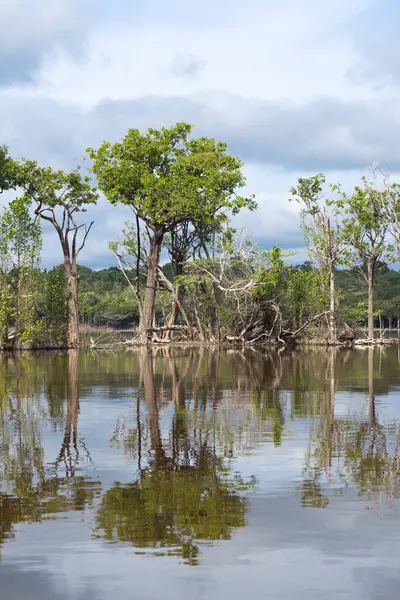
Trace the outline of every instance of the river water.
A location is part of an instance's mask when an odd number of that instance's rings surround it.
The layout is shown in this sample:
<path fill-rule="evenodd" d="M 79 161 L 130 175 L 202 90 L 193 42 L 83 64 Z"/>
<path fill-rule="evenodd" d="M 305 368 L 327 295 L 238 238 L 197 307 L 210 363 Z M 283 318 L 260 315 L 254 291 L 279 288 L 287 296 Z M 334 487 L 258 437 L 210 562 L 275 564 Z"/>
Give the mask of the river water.
<path fill-rule="evenodd" d="M 171 349 L 118 353 L 25 354 L 0 358 L 0 598 L 6 600 L 100 600 L 205 598 L 237 600 L 250 595 L 252 599 L 357 599 L 398 598 L 400 586 L 400 352 L 397 346 L 374 350 L 327 351 L 321 348 L 282 354 L 256 350 L 234 351 Z"/>

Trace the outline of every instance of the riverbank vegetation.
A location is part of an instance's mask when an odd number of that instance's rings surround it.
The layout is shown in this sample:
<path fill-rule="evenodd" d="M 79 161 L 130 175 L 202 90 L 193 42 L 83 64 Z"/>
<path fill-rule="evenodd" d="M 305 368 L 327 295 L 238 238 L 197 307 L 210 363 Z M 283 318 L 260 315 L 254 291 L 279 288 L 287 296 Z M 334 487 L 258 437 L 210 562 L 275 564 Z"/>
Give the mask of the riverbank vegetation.
<path fill-rule="evenodd" d="M 372 169 L 351 192 L 334 183 L 328 185 L 323 174 L 299 179 L 287 196 L 298 204 L 309 260 L 296 266 L 296 257 L 280 248 L 263 249 L 232 227 L 232 217 L 244 210 L 257 210 L 256 198 L 244 193 L 246 183 L 240 158 L 229 155 L 227 145 L 210 138 L 193 138 L 191 125 L 179 123 L 172 127 L 144 132 L 131 128 L 119 143 L 104 142 L 99 148 L 88 148 L 87 155 L 91 165 L 89 173 L 57 171 L 31 160 L 11 158 L 7 147 L 0 148 L 0 189 L 9 200 L 0 217 L 0 344 L 1 348 L 48 347 L 78 347 L 80 325 L 135 328 L 130 344 L 178 342 L 228 344 L 267 343 L 286 345 L 309 339 L 333 345 L 353 343 L 358 334 L 355 330 L 367 326 L 366 343 L 376 342 L 375 328 L 396 327 L 400 316 L 400 274 L 390 268 L 400 255 L 400 186 Z M 128 205 L 132 211 L 132 220 L 122 225 L 119 241 L 105 241 L 114 257 L 116 267 L 96 272 L 78 264 L 79 258 L 94 224 L 85 218 L 87 208 L 96 203 L 101 193 L 113 205 Z M 42 223 L 50 224 L 54 235 L 54 263 L 61 265 L 49 271 L 41 270 Z"/>

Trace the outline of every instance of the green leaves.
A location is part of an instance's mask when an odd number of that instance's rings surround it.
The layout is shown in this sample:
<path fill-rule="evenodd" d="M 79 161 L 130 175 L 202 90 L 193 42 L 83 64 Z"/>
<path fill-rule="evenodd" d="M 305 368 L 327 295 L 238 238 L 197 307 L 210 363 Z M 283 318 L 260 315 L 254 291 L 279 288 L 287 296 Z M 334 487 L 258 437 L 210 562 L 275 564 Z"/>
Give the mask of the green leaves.
<path fill-rule="evenodd" d="M 27 199 L 36 203 L 37 207 L 43 208 L 54 209 L 58 207 L 67 207 L 74 212 L 84 210 L 86 204 L 93 204 L 97 202 L 98 196 L 96 188 L 92 186 L 90 177 L 81 175 L 79 168 L 69 172 L 65 172 L 61 170 L 56 171 L 49 167 L 41 167 L 36 161 L 23 159 L 19 164 L 16 178 L 18 186 L 23 189 Z"/>
<path fill-rule="evenodd" d="M 355 187 L 351 195 L 342 192 L 340 186 L 334 186 L 339 193 L 338 206 L 344 211 L 343 228 L 344 236 L 347 242 L 353 247 L 361 262 L 369 260 L 384 260 L 390 262 L 394 261 L 394 248 L 387 238 L 390 223 L 385 208 L 392 200 L 393 189 L 389 187 L 380 190 L 373 180 L 363 177 L 360 185 Z"/>
<path fill-rule="evenodd" d="M 16 162 L 9 156 L 7 147 L 3 145 L 4 146 L 0 146 L 0 193 L 6 190 L 11 189 L 15 187 L 16 166 Z"/>
<path fill-rule="evenodd" d="M 166 232 L 185 220 L 198 221 L 205 223 L 211 223 L 218 213 L 228 211 L 234 214 L 244 207 L 254 208 L 254 197 L 245 198 L 236 195 L 236 190 L 245 185 L 245 179 L 241 172 L 242 162 L 226 153 L 226 144 L 208 138 L 188 139 L 193 126 L 185 123 L 177 123 L 174 127 L 157 130 L 149 129 L 145 134 L 136 129 L 130 129 L 121 142 L 113 144 L 105 141 L 98 149 L 88 148 L 88 153 L 93 162 L 92 169 L 98 180 L 99 186 L 110 202 L 128 204 L 138 216 L 152 229 L 162 228 Z"/>

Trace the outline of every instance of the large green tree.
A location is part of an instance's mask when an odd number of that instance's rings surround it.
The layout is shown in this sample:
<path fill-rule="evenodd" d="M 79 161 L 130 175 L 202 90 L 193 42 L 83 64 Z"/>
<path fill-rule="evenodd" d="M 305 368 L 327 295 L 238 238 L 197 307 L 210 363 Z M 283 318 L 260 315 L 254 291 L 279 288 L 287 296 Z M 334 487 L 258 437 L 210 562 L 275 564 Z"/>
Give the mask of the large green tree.
<path fill-rule="evenodd" d="M 88 152 L 93 162 L 92 169 L 98 180 L 99 186 L 110 202 L 127 204 L 133 211 L 136 218 L 138 240 L 140 240 L 140 227 L 144 227 L 149 237 L 149 247 L 147 261 L 147 281 L 140 330 L 141 335 L 145 340 L 154 323 L 157 274 L 164 237 L 184 221 L 210 223 L 221 215 L 238 212 L 242 207 L 253 207 L 253 198 L 236 195 L 237 190 L 245 185 L 245 179 L 241 171 L 242 161 L 226 153 L 227 145 L 209 138 L 190 138 L 192 126 L 185 123 L 179 123 L 169 128 L 151 129 L 144 133 L 136 129 L 130 129 L 121 141 L 113 144 L 105 141 L 97 150 L 89 147 Z"/>
<path fill-rule="evenodd" d="M 78 345 L 79 337 L 78 284 L 79 278 L 77 262 L 78 257 L 85 244 L 93 223 L 78 223 L 79 215 L 86 210 L 87 205 L 96 203 L 98 196 L 97 191 L 91 184 L 89 177 L 81 175 L 79 171 L 65 172 L 60 170 L 56 171 L 49 167 L 43 167 L 30 160 L 24 160 L 19 162 L 17 184 L 24 192 L 23 198 L 28 201 L 34 203 L 34 213 L 43 220 L 50 223 L 56 232 L 62 249 L 63 260 L 69 295 L 69 303 L 68 346 L 73 349 Z"/>

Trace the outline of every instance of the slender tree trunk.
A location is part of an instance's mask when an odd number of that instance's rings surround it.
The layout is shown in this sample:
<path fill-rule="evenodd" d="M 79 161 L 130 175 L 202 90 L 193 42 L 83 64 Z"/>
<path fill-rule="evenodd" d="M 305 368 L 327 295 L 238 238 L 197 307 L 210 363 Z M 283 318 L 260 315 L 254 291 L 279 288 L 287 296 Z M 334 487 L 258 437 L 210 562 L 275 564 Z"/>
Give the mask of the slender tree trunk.
<path fill-rule="evenodd" d="M 79 319 L 78 296 L 78 283 L 79 279 L 77 265 L 71 263 L 68 257 L 64 257 L 64 263 L 68 289 L 68 306 L 69 310 L 68 333 L 68 348 L 77 348 L 79 342 Z"/>
<path fill-rule="evenodd" d="M 193 298 L 193 303 L 194 311 L 198 329 L 200 340 L 200 341 L 204 342 L 205 340 L 203 329 L 198 311 L 198 289 L 197 284 L 194 285 Z"/>
<path fill-rule="evenodd" d="M 179 316 L 181 311 L 181 307 L 183 302 L 184 291 L 180 285 L 176 285 L 176 281 L 173 281 L 174 290 L 172 299 L 172 303 L 171 312 L 168 319 L 168 324 L 173 325 L 177 324 Z M 172 267 L 174 279 L 183 275 L 183 262 L 179 259 L 174 261 Z"/>
<path fill-rule="evenodd" d="M 369 402 L 368 417 L 370 426 L 374 426 L 376 421 L 375 407 L 374 384 L 374 348 L 369 346 L 368 351 L 368 376 L 369 398 Z"/>
<path fill-rule="evenodd" d="M 183 304 L 184 291 L 180 285 L 175 289 L 175 293 L 173 297 L 171 312 L 170 317 L 167 321 L 172 325 L 176 325 L 181 312 L 181 308 Z"/>
<path fill-rule="evenodd" d="M 330 312 L 329 316 L 330 328 L 330 336 L 331 342 L 336 342 L 336 330 L 335 307 L 335 283 L 333 266 L 331 263 L 330 268 L 329 279 L 330 301 Z"/>
<path fill-rule="evenodd" d="M 336 388 L 335 369 L 336 353 L 336 349 L 332 349 L 329 354 L 330 368 L 330 382 L 329 405 L 329 419 L 327 419 L 328 427 L 327 435 L 328 463 L 329 467 L 333 466 L 332 465 L 332 457 L 334 437 L 335 417 L 335 396 Z"/>
<path fill-rule="evenodd" d="M 162 228 L 155 230 L 150 239 L 150 249 L 149 254 L 146 287 L 143 308 L 143 315 L 140 321 L 139 332 L 142 336 L 147 338 L 147 330 L 153 327 L 155 312 L 156 286 L 157 280 L 157 272 L 160 260 L 161 248 L 164 236 L 164 232 Z"/>
<path fill-rule="evenodd" d="M 367 263 L 367 271 L 368 293 L 368 335 L 370 339 L 374 339 L 374 274 L 374 265 L 375 261 L 371 258 Z"/>
<path fill-rule="evenodd" d="M 392 331 L 393 327 L 393 319 L 392 314 L 389 314 L 388 317 L 388 327 L 389 331 Z"/>

